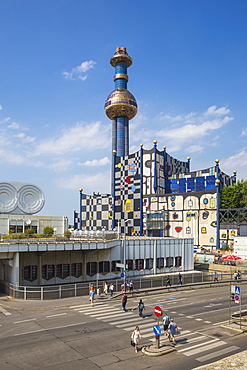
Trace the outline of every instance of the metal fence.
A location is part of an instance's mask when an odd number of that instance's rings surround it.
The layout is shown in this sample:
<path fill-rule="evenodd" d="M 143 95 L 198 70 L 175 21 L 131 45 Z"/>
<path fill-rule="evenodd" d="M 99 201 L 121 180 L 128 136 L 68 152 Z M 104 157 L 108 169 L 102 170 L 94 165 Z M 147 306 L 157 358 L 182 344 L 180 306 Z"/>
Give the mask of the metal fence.
<path fill-rule="evenodd" d="M 104 281 L 98 280 L 93 281 L 71 284 L 44 286 L 17 286 L 6 282 L 0 281 L 0 289 L 13 298 L 27 300 L 42 300 L 59 299 L 71 297 L 75 297 L 88 295 L 90 285 L 94 284 L 95 288 L 100 289 L 101 295 L 103 291 Z M 134 291 L 135 292 L 146 290 L 149 291 L 155 290 L 159 288 L 166 288 L 166 275 L 159 276 L 140 277 L 131 279 L 133 283 Z M 198 272 L 200 273 L 183 273 L 182 278 L 183 286 L 187 286 L 199 284 L 214 284 L 212 273 Z M 233 273 L 218 272 L 218 282 L 225 282 L 233 280 Z M 121 292 L 121 287 L 123 284 L 123 279 L 113 279 L 106 282 L 114 284 L 114 290 L 115 294 Z M 171 288 L 177 288 L 178 274 L 173 275 L 169 275 L 171 284 Z M 242 279 L 245 280 L 247 274 L 242 274 Z"/>

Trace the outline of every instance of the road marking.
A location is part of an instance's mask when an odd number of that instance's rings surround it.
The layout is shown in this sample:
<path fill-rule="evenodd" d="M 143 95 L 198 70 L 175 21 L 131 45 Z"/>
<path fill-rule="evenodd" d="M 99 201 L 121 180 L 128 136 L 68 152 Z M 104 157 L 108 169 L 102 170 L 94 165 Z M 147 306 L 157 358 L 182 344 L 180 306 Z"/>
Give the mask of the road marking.
<path fill-rule="evenodd" d="M 32 319 L 28 319 L 14 322 L 14 324 L 16 324 L 26 322 L 38 320 L 35 318 Z"/>
<path fill-rule="evenodd" d="M 58 313 L 60 314 L 56 314 L 45 316 L 48 318 L 59 316 L 65 315 L 68 313 Z"/>
<path fill-rule="evenodd" d="M 219 341 L 218 339 L 214 339 L 207 342 L 204 342 L 199 344 L 193 345 L 195 346 L 190 346 L 180 350 L 177 352 L 182 352 L 189 351 L 196 348 L 203 346 L 206 344 L 213 343 Z M 225 343 L 224 341 L 223 343 Z M 200 350 L 201 352 L 201 349 Z"/>
<path fill-rule="evenodd" d="M 11 313 L 6 310 L 2 307 L 0 305 L 0 312 L 2 312 L 5 316 L 9 315 L 13 315 Z"/>
<path fill-rule="evenodd" d="M 111 320 L 102 320 L 102 321 L 107 322 L 109 321 L 109 324 L 112 325 L 119 325 L 119 327 L 123 327 L 127 325 L 128 325 L 128 323 L 133 321 L 134 322 L 135 322 L 140 325 L 141 325 L 141 322 L 143 322 L 143 319 L 134 317 L 134 318 L 128 320 L 128 322 L 124 322 L 123 320 L 116 322 L 111 322 Z M 156 323 L 153 321 L 151 321 L 151 323 Z"/>
<path fill-rule="evenodd" d="M 186 316 L 186 318 L 193 319 L 193 316 Z"/>
<path fill-rule="evenodd" d="M 79 323 L 73 324 L 61 326 L 49 328 L 44 328 L 32 331 L 22 333 L 14 334 L 14 336 L 18 336 L 30 334 L 39 332 L 53 330 L 63 328 L 75 326 L 77 326 L 81 325 L 86 324 L 86 322 L 83 322 Z"/>
<path fill-rule="evenodd" d="M 208 324 L 212 324 L 212 322 L 210 321 L 204 321 L 204 323 Z"/>
<path fill-rule="evenodd" d="M 194 320 L 198 321 L 202 321 L 204 319 L 197 318 Z"/>
<path fill-rule="evenodd" d="M 225 348 L 221 350 L 219 350 L 213 353 L 211 353 L 207 355 L 201 356 L 203 357 L 196 358 L 197 361 L 202 362 L 207 361 L 213 358 L 224 355 L 224 354 L 232 352 L 240 349 L 240 347 L 234 346 L 230 346 L 232 347 Z"/>
<path fill-rule="evenodd" d="M 228 320 L 224 320 L 226 321 L 219 322 L 212 324 L 215 326 L 222 324 L 228 323 L 230 321 Z"/>
<path fill-rule="evenodd" d="M 210 342 L 202 343 L 203 347 L 203 351 L 207 351 L 226 344 L 226 342 L 214 340 L 213 343 L 207 345 L 207 343 L 211 343 Z M 192 350 L 187 351 L 189 352 L 184 352 L 183 354 L 187 356 L 191 356 L 199 353 L 202 352 L 202 348 L 196 348 Z M 178 352 L 180 352 L 179 350 Z"/>

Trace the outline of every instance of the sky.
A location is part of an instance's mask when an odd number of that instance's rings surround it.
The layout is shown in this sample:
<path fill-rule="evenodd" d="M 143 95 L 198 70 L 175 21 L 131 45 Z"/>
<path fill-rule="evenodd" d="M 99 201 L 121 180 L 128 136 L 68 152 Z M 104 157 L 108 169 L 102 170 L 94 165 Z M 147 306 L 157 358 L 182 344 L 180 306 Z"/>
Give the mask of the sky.
<path fill-rule="evenodd" d="M 106 0 L 0 0 L 0 155 L 1 181 L 21 181 L 39 186 L 45 194 L 45 205 L 39 215 L 67 216 L 73 225 L 73 210 L 79 210 L 79 187 L 87 194 L 94 192 L 110 193 L 111 130 L 111 122 L 104 113 L 104 104 L 107 97 L 114 89 L 114 69 L 109 62 L 117 47 L 126 47 L 134 63 L 128 70 L 128 89 L 136 98 L 138 105 L 138 114 L 130 123 L 130 153 L 138 150 L 141 142 L 145 149 L 152 149 L 154 140 L 158 140 L 158 149 L 162 150 L 165 145 L 169 154 L 182 161 L 191 156 L 191 170 L 200 170 L 214 165 L 215 159 L 220 159 L 220 169 L 230 175 L 237 169 L 237 179 L 247 179 L 247 21 L 247 0 L 152 0 Z"/>

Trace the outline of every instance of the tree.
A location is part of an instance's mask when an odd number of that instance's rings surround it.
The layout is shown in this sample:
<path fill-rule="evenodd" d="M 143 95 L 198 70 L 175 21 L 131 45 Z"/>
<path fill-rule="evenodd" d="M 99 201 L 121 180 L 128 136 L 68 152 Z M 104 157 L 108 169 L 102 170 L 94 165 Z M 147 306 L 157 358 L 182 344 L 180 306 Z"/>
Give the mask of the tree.
<path fill-rule="evenodd" d="M 52 227 L 48 226 L 46 226 L 43 231 L 44 238 L 45 237 L 50 237 L 54 235 L 54 229 Z"/>
<path fill-rule="evenodd" d="M 223 188 L 221 191 L 220 204 L 220 208 L 224 209 L 241 208 L 247 208 L 247 181 L 242 179 L 243 180 L 238 180 L 236 184 L 232 186 Z"/>

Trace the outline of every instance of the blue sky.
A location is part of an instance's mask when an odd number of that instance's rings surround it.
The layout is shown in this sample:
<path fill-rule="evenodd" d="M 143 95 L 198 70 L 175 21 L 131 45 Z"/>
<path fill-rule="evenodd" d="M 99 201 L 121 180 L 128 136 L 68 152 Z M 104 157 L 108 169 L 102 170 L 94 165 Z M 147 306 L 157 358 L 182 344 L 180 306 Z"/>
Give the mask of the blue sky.
<path fill-rule="evenodd" d="M 117 47 L 126 47 L 134 63 L 128 70 L 129 79 L 128 88 L 138 101 L 138 114 L 130 123 L 130 152 L 137 151 L 141 142 L 147 150 L 153 146 L 153 140 L 158 140 L 158 148 L 167 147 L 168 153 L 181 160 L 191 157 L 191 169 L 196 170 L 209 167 L 219 157 L 221 170 L 231 175 L 233 170 L 238 170 L 237 179 L 246 178 L 247 160 L 247 46 L 247 2 L 243 0 L 234 1 L 222 0 L 131 0 L 93 0 L 89 1 L 79 0 L 2 0 L 0 4 L 0 39 L 1 47 L 0 70 L 0 133 L 1 181 L 22 181 L 37 185 L 45 192 L 46 204 L 40 214 L 68 216 L 72 223 L 73 209 L 79 209 L 79 187 L 83 188 L 85 193 L 90 194 L 94 191 L 102 193 L 110 193 L 111 122 L 104 114 L 104 101 L 114 88 L 114 71 L 109 62 Z"/>

